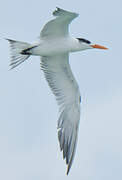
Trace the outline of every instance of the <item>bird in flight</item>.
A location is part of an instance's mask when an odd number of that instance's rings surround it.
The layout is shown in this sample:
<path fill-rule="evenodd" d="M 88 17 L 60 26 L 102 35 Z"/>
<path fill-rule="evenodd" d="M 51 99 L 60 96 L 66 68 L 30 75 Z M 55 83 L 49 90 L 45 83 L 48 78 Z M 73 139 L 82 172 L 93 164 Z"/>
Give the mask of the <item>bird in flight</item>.
<path fill-rule="evenodd" d="M 63 158 L 66 159 L 67 169 L 67 174 L 68 174 L 72 164 L 74 157 L 76 146 L 77 141 L 78 129 L 80 118 L 80 109 L 81 97 L 78 85 L 72 73 L 69 63 L 69 53 L 86 50 L 87 49 L 92 49 L 96 48 L 101 49 L 107 49 L 106 47 L 96 44 L 92 44 L 90 41 L 83 38 L 74 38 L 69 35 L 69 24 L 79 15 L 76 13 L 67 11 L 60 8 L 56 8 L 56 9 L 53 13 L 54 19 L 46 23 L 43 28 L 40 34 L 40 38 L 38 43 L 31 44 L 24 42 L 7 39 L 9 41 L 11 50 L 11 61 L 10 65 L 12 69 L 16 67 L 20 64 L 26 60 L 32 55 L 36 56 L 40 56 L 41 61 L 40 65 L 46 79 L 52 91 L 56 98 L 57 102 L 59 106 L 59 113 L 60 113 L 57 126 L 58 132 L 58 137 L 60 146 L 60 150 L 63 151 Z"/>

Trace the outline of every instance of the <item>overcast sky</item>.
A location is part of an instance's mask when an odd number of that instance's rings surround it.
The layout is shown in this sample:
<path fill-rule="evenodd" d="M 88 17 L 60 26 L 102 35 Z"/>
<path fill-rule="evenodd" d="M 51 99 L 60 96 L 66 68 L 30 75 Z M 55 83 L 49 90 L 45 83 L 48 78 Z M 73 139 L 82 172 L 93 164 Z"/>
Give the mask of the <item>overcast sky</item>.
<path fill-rule="evenodd" d="M 0 10 L 0 47 L 1 51 L 0 60 L 0 149 L 0 180 L 40 180 L 44 179 L 49 180 L 60 180 L 64 179 L 71 180 L 77 179 L 84 180 L 121 180 L 122 178 L 122 43 L 122 0 L 110 1 L 102 0 L 103 1 L 94 0 L 77 0 L 73 1 L 65 0 L 51 0 L 37 1 L 23 0 L 19 1 L 13 0 L 5 0 L 1 1 Z M 73 72 L 78 83 L 82 95 L 81 118 L 75 158 L 70 172 L 68 178 L 66 175 L 66 166 L 59 148 L 57 136 L 57 131 L 58 107 L 54 97 L 46 82 L 40 69 L 40 57 L 32 57 L 16 69 L 9 71 L 10 52 L 8 42 L 3 39 L 8 38 L 30 42 L 37 42 L 39 35 L 41 29 L 45 23 L 52 18 L 51 14 L 56 6 L 81 14 L 71 25 L 70 33 L 75 37 L 82 37 L 88 39 L 94 43 L 104 45 L 110 49 L 108 51 L 96 50 L 91 50 L 75 53 L 70 55 L 70 62 Z"/>

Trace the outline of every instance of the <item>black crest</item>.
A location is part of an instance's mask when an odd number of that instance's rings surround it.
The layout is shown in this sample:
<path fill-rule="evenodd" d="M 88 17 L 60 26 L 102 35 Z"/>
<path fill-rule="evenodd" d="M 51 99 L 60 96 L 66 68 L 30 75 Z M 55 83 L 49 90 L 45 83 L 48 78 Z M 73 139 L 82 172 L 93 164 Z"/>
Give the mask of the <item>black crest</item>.
<path fill-rule="evenodd" d="M 83 38 L 75 38 L 77 39 L 81 42 L 83 42 L 88 44 L 92 43 L 90 41 Z"/>

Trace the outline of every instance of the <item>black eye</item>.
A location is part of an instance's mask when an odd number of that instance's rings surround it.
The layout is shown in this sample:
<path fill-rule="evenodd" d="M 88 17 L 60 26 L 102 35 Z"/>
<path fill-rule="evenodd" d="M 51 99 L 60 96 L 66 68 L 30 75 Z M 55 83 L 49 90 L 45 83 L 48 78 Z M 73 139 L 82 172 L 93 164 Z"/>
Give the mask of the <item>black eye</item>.
<path fill-rule="evenodd" d="M 83 38 L 77 38 L 79 41 L 89 44 L 92 43 L 90 41 Z"/>

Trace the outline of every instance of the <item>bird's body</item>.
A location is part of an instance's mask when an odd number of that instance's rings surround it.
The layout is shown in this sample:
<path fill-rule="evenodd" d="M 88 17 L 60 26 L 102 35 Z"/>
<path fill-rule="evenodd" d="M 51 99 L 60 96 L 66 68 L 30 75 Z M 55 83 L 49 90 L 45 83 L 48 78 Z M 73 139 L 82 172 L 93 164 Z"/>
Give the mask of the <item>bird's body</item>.
<path fill-rule="evenodd" d="M 68 166 L 67 175 L 71 167 L 75 152 L 76 145 L 77 139 L 78 127 L 80 119 L 80 106 L 81 98 L 79 88 L 77 83 L 72 73 L 69 63 L 69 53 L 72 52 L 79 51 L 96 48 L 103 49 L 108 49 L 104 47 L 99 45 L 92 45 L 90 41 L 82 38 L 74 38 L 69 35 L 68 30 L 69 25 L 73 19 L 79 15 L 62 9 L 58 8 L 52 13 L 56 18 L 48 22 L 43 28 L 40 34 L 40 41 L 35 44 L 31 44 L 24 42 L 16 41 L 8 39 L 10 43 L 12 52 L 11 68 L 14 68 L 29 58 L 30 55 L 41 56 L 41 68 L 43 71 L 46 79 L 52 91 L 55 96 L 59 106 L 59 110 L 60 114 L 58 121 L 58 137 L 61 151 L 63 151 L 63 158 L 66 159 L 66 163 Z"/>
<path fill-rule="evenodd" d="M 58 55 L 58 54 L 74 52 L 79 51 L 85 49 L 85 46 L 80 43 L 78 39 L 74 38 L 71 37 L 71 36 L 68 36 L 64 37 L 59 37 L 47 38 L 41 39 L 39 43 L 34 45 L 35 47 L 31 49 L 30 48 L 30 52 L 32 55 L 43 56 L 47 56 Z M 93 47 L 88 47 L 91 48 Z"/>

